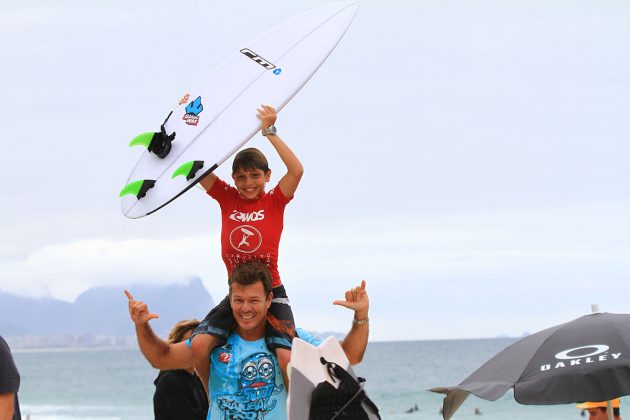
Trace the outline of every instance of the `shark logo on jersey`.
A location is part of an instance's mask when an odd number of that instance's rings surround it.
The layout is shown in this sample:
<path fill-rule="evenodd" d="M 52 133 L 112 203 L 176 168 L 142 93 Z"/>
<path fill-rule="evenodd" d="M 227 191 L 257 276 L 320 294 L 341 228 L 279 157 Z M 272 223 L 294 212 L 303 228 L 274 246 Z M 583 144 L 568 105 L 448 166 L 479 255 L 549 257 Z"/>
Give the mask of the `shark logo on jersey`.
<path fill-rule="evenodd" d="M 232 230 L 229 236 L 231 246 L 236 250 L 243 253 L 253 253 L 262 245 L 262 236 L 257 229 L 250 225 L 241 225 Z"/>

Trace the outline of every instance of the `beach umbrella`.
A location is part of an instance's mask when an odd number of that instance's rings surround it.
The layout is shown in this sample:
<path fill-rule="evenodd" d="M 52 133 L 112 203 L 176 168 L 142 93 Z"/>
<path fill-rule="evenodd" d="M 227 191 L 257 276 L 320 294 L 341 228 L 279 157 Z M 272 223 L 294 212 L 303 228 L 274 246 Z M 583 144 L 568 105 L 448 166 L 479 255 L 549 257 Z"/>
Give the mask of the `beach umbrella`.
<path fill-rule="evenodd" d="M 492 358 L 457 386 L 433 388 L 429 391 L 446 394 L 443 404 L 443 416 L 445 420 L 450 419 L 469 394 L 494 402 L 513 387 L 515 400 L 521 404 L 538 405 L 581 403 L 587 401 L 605 401 L 630 394 L 630 314 L 594 313 L 528 336 L 512 344 Z"/>

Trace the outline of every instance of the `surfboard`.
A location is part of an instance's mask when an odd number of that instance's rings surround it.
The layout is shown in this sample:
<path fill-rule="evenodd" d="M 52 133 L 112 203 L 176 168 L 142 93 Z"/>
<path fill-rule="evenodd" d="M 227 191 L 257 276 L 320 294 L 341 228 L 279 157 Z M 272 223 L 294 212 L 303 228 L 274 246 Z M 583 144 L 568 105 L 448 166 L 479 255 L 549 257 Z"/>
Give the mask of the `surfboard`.
<path fill-rule="evenodd" d="M 139 218 L 157 211 L 187 191 L 206 175 L 214 170 L 259 131 L 260 121 L 255 117 L 256 109 L 262 104 L 268 104 L 280 111 L 314 74 L 337 45 L 347 30 L 358 8 L 357 2 L 342 2 L 322 6 L 285 21 L 237 50 L 194 89 L 178 98 L 178 103 L 160 127 L 160 131 L 144 133 L 134 138 L 129 145 L 146 148 L 120 193 L 122 214 L 130 218 Z"/>
<path fill-rule="evenodd" d="M 319 383 L 328 382 L 335 388 L 339 388 L 339 382 L 332 379 L 325 365 L 320 362 L 321 357 L 328 361 L 333 362 L 345 369 L 352 377 L 357 378 L 341 346 L 335 337 L 329 336 L 318 347 L 298 338 L 293 338 L 289 374 L 289 380 L 290 386 L 287 401 L 287 412 L 289 420 L 308 420 L 310 412 L 310 405 L 312 392 Z M 380 420 L 379 415 L 365 403 L 361 403 L 370 420 Z"/>

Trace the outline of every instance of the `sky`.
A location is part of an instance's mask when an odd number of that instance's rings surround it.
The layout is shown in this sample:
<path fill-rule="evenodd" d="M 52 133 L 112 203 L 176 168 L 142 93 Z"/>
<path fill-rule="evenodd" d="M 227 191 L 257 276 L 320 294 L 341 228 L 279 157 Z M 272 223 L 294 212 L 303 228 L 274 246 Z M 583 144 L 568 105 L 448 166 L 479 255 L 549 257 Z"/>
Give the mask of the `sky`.
<path fill-rule="evenodd" d="M 630 53 L 630 3 L 622 1 L 363 0 L 348 32 L 323 66 L 278 116 L 278 132 L 304 163 L 305 175 L 286 213 L 279 264 L 298 325 L 318 331 L 345 331 L 352 314 L 330 303 L 365 278 L 370 298 L 371 340 L 405 340 L 521 336 L 589 313 L 594 302 L 607 312 L 630 313 L 627 300 L 630 290 Z M 0 79 L 2 127 L 0 233 L 0 291 L 29 297 L 51 297 L 71 301 L 90 287 L 185 282 L 198 275 L 216 301 L 227 293 L 226 274 L 219 250 L 219 206 L 196 188 L 155 214 L 133 221 L 122 216 L 118 195 L 141 152 L 126 145 L 141 132 L 156 130 L 176 101 L 232 53 L 269 28 L 326 1 L 220 1 L 5 1 L 0 5 Z M 276 174 L 282 174 L 282 163 L 264 138 L 256 135 L 247 145 L 262 149 Z M 215 173 L 229 179 L 229 165 L 222 165 Z"/>

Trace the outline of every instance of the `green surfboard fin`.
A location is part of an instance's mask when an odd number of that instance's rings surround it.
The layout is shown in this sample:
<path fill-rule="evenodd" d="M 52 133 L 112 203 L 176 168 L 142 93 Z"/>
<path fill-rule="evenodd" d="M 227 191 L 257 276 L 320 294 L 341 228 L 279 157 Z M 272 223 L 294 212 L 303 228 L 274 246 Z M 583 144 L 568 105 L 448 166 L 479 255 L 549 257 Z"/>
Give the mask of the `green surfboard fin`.
<path fill-rule="evenodd" d="M 174 171 L 171 178 L 174 178 L 178 176 L 185 176 L 187 180 L 193 179 L 198 171 L 204 166 L 204 161 L 191 161 L 182 165 Z"/>
<path fill-rule="evenodd" d="M 155 133 L 151 132 L 147 132 L 142 134 L 141 134 L 132 139 L 129 145 L 131 147 L 139 145 L 143 146 L 148 149 L 155 134 Z"/>
<path fill-rule="evenodd" d="M 123 188 L 119 194 L 119 197 L 122 197 L 126 195 L 133 194 L 139 199 L 143 198 L 146 194 L 148 190 L 154 186 L 156 181 L 154 180 L 138 180 L 140 181 L 135 181 L 128 184 Z"/>

